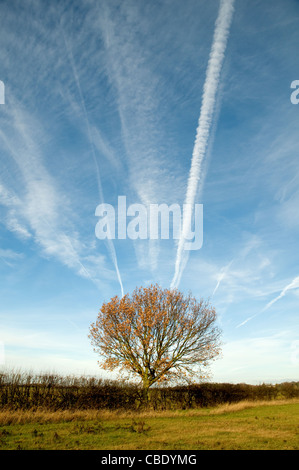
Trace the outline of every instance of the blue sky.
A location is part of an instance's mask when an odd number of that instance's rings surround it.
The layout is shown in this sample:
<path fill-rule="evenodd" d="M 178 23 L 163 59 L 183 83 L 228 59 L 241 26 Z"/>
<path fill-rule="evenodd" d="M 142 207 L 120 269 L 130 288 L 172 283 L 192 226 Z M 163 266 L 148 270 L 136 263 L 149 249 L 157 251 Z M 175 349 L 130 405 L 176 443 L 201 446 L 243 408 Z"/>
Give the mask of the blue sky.
<path fill-rule="evenodd" d="M 220 2 L 199 0 L 136 0 L 34 1 L 0 0 L 0 80 L 5 84 L 5 104 L 0 104 L 0 359 L 3 367 L 81 374 L 102 374 L 87 336 L 90 323 L 94 321 L 102 303 L 114 296 L 153 282 L 169 288 L 173 279 L 178 252 L 175 240 L 115 240 L 108 242 L 95 238 L 96 208 L 103 201 L 116 207 L 118 196 L 126 195 L 128 203 L 183 204 L 186 197 L 196 134 L 203 101 L 209 61 Z M 178 289 L 210 300 L 217 310 L 219 324 L 223 332 L 222 357 L 211 366 L 212 381 L 259 383 L 299 379 L 299 257 L 298 246 L 299 224 L 299 174 L 298 141 L 299 106 L 291 103 L 291 83 L 299 78 L 299 0 L 229 0 L 233 15 L 225 36 L 225 46 L 216 83 L 207 143 L 204 153 L 195 200 L 203 206 L 203 247 L 191 252 L 180 273 Z"/>

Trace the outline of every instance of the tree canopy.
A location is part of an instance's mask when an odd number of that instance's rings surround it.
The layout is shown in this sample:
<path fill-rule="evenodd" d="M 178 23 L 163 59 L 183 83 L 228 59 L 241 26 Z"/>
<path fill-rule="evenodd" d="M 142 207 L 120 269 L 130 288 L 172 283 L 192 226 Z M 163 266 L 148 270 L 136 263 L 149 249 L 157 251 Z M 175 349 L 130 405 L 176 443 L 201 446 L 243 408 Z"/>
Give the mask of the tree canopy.
<path fill-rule="evenodd" d="M 220 352 L 220 330 L 216 324 L 216 311 L 210 304 L 202 299 L 198 301 L 190 294 L 184 295 L 177 290 L 163 289 L 157 285 L 136 288 L 132 295 L 127 294 L 121 298 L 115 296 L 108 302 L 103 304 L 98 315 L 96 322 L 91 324 L 89 336 L 96 352 L 100 354 L 102 360 L 98 362 L 103 368 L 111 371 L 119 369 L 140 378 L 144 390 L 156 383 L 167 381 L 197 380 L 201 378 L 209 362 L 217 357 Z"/>

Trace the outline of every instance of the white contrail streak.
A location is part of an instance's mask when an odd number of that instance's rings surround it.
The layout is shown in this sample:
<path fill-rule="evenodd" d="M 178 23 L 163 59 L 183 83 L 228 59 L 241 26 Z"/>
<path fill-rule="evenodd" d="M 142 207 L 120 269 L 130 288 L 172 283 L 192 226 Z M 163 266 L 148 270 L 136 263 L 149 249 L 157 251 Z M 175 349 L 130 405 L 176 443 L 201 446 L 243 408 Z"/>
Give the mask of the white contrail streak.
<path fill-rule="evenodd" d="M 185 202 L 187 210 L 184 212 L 181 236 L 178 244 L 174 276 L 171 284 L 171 288 L 177 287 L 186 263 L 186 252 L 183 258 L 185 241 L 188 229 L 191 226 L 192 214 L 199 181 L 201 177 L 203 159 L 204 159 L 207 147 L 212 122 L 216 100 L 216 96 L 220 79 L 220 75 L 225 55 L 226 46 L 228 40 L 230 27 L 234 10 L 234 0 L 221 0 L 218 16 L 215 25 L 214 36 L 209 59 L 203 91 L 202 101 L 195 142 L 193 150 L 191 166 L 189 176 Z"/>
<path fill-rule="evenodd" d="M 238 328 L 244 325 L 251 320 L 257 316 L 270 308 L 273 304 L 286 295 L 286 293 L 290 290 L 299 288 L 299 276 L 297 276 L 297 277 L 293 279 L 293 281 L 284 288 L 277 297 L 272 300 L 259 312 L 252 316 L 248 318 L 237 326 L 236 328 Z"/>
<path fill-rule="evenodd" d="M 281 298 L 284 297 L 288 290 L 295 289 L 299 288 L 299 276 L 297 276 L 297 277 L 293 279 L 293 281 L 284 288 L 278 296 L 271 301 L 263 308 L 262 312 L 268 309 L 269 308 L 277 301 Z"/>
<path fill-rule="evenodd" d="M 222 281 L 226 276 L 228 271 L 234 260 L 231 260 L 229 264 L 221 269 L 220 273 L 218 277 L 217 283 L 212 294 L 212 298 L 214 296 L 218 289 Z"/>

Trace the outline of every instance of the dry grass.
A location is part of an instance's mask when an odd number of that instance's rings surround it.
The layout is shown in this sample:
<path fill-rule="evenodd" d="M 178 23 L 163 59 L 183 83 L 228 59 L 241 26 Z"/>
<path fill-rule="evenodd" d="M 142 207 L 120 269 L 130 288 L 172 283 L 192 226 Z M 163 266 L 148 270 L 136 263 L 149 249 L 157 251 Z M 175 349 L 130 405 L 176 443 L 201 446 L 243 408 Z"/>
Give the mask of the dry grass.
<path fill-rule="evenodd" d="M 141 412 L 120 410 L 119 411 L 90 409 L 86 410 L 72 410 L 50 411 L 45 409 L 35 410 L 0 410 L 0 426 L 15 424 L 38 423 L 42 424 L 51 423 L 85 421 L 110 420 L 128 418 L 128 419 L 137 417 L 142 418 L 156 418 L 160 417 L 167 418 L 173 418 L 181 416 L 191 417 L 196 416 L 219 415 L 237 412 L 247 409 L 262 406 L 270 406 L 299 403 L 299 399 L 284 399 L 280 400 L 258 401 L 249 401 L 245 400 L 232 404 L 225 404 L 210 408 L 201 408 L 189 410 L 159 411 L 150 410 Z"/>
<path fill-rule="evenodd" d="M 69 410 L 57 411 L 51 411 L 40 409 L 42 410 L 8 410 L 0 411 L 0 425 L 22 424 L 31 423 L 51 423 L 66 422 L 88 420 L 95 420 L 99 419 L 99 410 L 83 410 L 73 411 Z"/>
<path fill-rule="evenodd" d="M 152 450 L 174 450 L 178 449 L 207 450 L 230 449 L 237 450 L 270 449 L 299 450 L 298 419 L 299 399 L 270 401 L 245 401 L 229 405 L 223 405 L 213 408 L 202 408 L 190 410 L 160 411 L 147 411 L 141 412 L 100 410 L 54 411 L 40 410 L 16 411 L 0 410 L 0 449 L 5 450 L 17 449 L 68 450 L 86 449 L 93 450 L 107 449 L 112 450 L 131 450 L 135 449 Z"/>
<path fill-rule="evenodd" d="M 210 410 L 210 414 L 222 414 L 241 411 L 245 409 L 253 408 L 261 406 L 269 406 L 299 403 L 298 397 L 293 399 L 269 400 L 260 400 L 254 401 L 244 400 L 237 403 L 220 405 Z"/>

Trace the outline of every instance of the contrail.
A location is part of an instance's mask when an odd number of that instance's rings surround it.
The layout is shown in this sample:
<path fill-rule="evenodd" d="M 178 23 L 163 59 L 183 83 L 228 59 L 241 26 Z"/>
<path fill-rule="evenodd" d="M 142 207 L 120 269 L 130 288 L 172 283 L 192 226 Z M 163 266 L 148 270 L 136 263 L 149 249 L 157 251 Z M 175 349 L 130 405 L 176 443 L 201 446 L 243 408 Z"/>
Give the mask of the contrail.
<path fill-rule="evenodd" d="M 229 264 L 221 269 L 221 271 L 217 281 L 217 283 L 212 294 L 212 298 L 214 296 L 220 285 L 220 284 L 225 277 L 230 267 L 234 260 L 235 259 L 231 260 Z"/>
<path fill-rule="evenodd" d="M 171 284 L 171 288 L 177 287 L 180 281 L 181 276 L 186 263 L 187 254 L 183 252 L 188 228 L 191 226 L 192 214 L 199 181 L 201 177 L 202 169 L 202 165 L 206 152 L 216 101 L 216 96 L 219 84 L 221 71 L 225 55 L 225 52 L 234 10 L 234 0 L 221 0 L 217 19 L 215 25 L 214 36 L 209 59 L 203 91 L 202 102 L 192 157 L 185 201 L 186 209 L 184 212 L 181 236 L 178 244 L 174 276 Z"/>
<path fill-rule="evenodd" d="M 248 318 L 237 326 L 236 328 L 238 328 L 242 326 L 254 318 L 261 313 L 262 313 L 270 308 L 273 304 L 286 295 L 287 291 L 292 290 L 290 289 L 295 289 L 299 288 L 299 276 L 297 276 L 297 277 L 293 279 L 293 281 L 289 284 L 282 290 L 278 296 L 268 303 L 267 304 L 261 311 L 252 316 Z"/>
<path fill-rule="evenodd" d="M 104 201 L 102 186 L 101 181 L 99 168 L 96 157 L 95 152 L 92 136 L 91 130 L 84 99 L 82 92 L 80 83 L 75 64 L 71 48 L 69 46 L 65 37 L 63 30 L 62 30 L 64 38 L 66 48 L 72 68 L 76 84 L 79 92 L 81 103 L 85 118 L 92 154 L 93 159 L 96 170 L 96 175 L 100 200 Z M 115 268 L 118 280 L 120 285 L 122 298 L 124 295 L 124 291 L 121 277 L 118 265 L 116 253 L 114 245 L 111 239 L 107 239 L 107 243 L 111 258 Z"/>
<path fill-rule="evenodd" d="M 266 310 L 271 307 L 274 303 L 284 296 L 288 290 L 293 289 L 299 288 L 299 276 L 297 276 L 297 277 L 293 279 L 293 281 L 284 288 L 278 296 L 267 304 L 262 311 L 262 312 Z"/>

